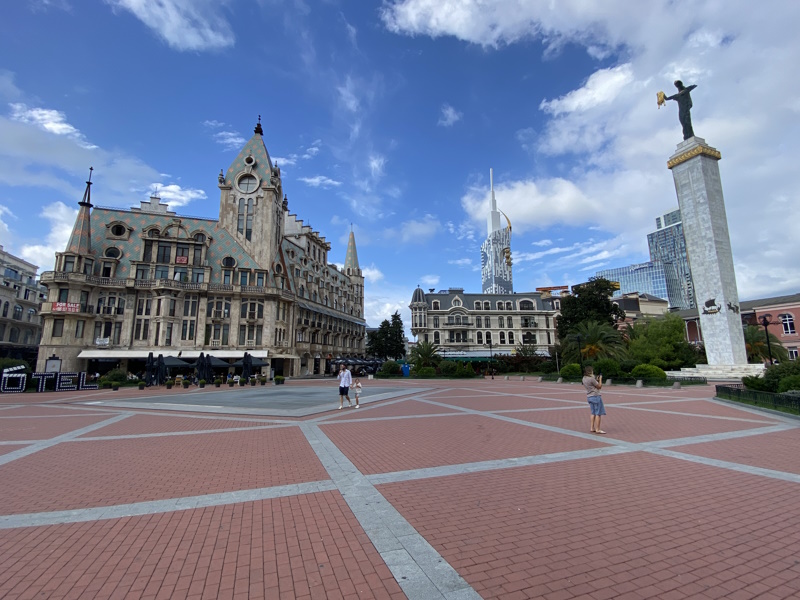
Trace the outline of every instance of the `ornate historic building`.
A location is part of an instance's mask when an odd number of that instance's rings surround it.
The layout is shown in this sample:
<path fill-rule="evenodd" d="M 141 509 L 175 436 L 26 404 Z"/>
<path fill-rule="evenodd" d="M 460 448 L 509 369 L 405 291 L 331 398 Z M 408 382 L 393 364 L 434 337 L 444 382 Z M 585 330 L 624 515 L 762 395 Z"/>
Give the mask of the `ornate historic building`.
<path fill-rule="evenodd" d="M 260 120 L 252 137 L 226 171 L 219 174 L 220 203 L 218 219 L 179 216 L 154 197 L 129 210 L 92 206 L 89 180 L 67 249 L 56 255 L 55 271 L 42 273 L 41 281 L 49 290 L 42 308 L 43 334 L 37 369 L 43 370 L 45 358 L 55 355 L 63 360 L 62 371 L 102 371 L 115 366 L 135 372 L 141 368 L 149 352 L 192 359 L 202 351 L 223 359 L 240 359 L 245 351 L 269 363 L 276 373 L 291 376 L 325 372 L 326 361 L 339 357 L 363 357 L 365 344 L 364 284 L 351 231 L 344 269 L 328 263 L 329 242 L 289 211 L 279 169 L 271 160 L 263 140 Z"/>
<path fill-rule="evenodd" d="M 39 313 L 41 302 L 45 299 L 46 289 L 36 282 L 38 267 L 5 251 L 0 244 L 0 269 L 2 273 L 2 285 L 0 285 L 0 357 L 20 358 L 28 360 L 31 364 L 35 361 L 41 336 L 41 319 Z"/>
<path fill-rule="evenodd" d="M 426 294 L 420 287 L 414 291 L 410 306 L 412 313 L 412 332 L 419 341 L 431 342 L 439 346 L 439 354 L 446 357 L 480 360 L 503 354 L 511 354 L 517 344 L 534 345 L 543 355 L 549 353 L 549 347 L 556 343 L 555 320 L 559 298 L 540 292 L 505 294 L 487 294 L 465 293 L 462 288 L 453 288 L 436 292 L 432 290 Z"/>

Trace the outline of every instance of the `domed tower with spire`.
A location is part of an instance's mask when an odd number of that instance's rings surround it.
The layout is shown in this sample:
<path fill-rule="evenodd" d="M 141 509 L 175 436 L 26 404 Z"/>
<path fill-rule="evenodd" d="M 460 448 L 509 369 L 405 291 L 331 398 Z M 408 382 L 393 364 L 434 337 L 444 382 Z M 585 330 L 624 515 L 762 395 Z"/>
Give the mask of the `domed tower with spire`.
<path fill-rule="evenodd" d="M 260 116 L 253 135 L 239 153 L 226 172 L 219 175 L 220 203 L 219 222 L 236 239 L 259 264 L 271 264 L 275 261 L 283 234 L 284 223 L 283 192 L 280 170 L 277 165 L 273 165 L 263 139 L 263 129 Z"/>
<path fill-rule="evenodd" d="M 412 333 L 415 337 L 427 329 L 427 316 L 428 306 L 424 292 L 419 286 L 413 292 L 411 304 L 409 306 L 412 313 L 412 324 L 411 329 Z"/>

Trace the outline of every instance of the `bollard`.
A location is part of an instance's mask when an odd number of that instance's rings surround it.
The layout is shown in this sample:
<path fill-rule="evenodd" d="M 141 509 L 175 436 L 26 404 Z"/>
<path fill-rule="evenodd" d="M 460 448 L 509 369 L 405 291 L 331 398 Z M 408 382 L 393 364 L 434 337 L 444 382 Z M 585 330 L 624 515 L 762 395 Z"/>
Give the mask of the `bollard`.
<path fill-rule="evenodd" d="M 637 388 L 640 388 L 644 387 L 643 382 L 642 380 L 637 380 L 636 385 Z"/>
<path fill-rule="evenodd" d="M 537 382 L 543 382 L 543 376 L 542 378 L 541 376 L 537 378 Z"/>
<path fill-rule="evenodd" d="M 673 384 L 672 388 L 675 389 L 681 389 L 681 384 L 679 381 L 675 381 Z"/>
<path fill-rule="evenodd" d="M 509 376 L 507 374 L 505 377 L 504 375 L 504 380 L 509 380 Z"/>
<path fill-rule="evenodd" d="M 556 382 L 556 383 L 561 384 L 559 383 L 563 383 L 563 377 L 559 377 Z"/>
<path fill-rule="evenodd" d="M 605 383 L 604 381 L 604 385 L 608 385 L 608 386 L 612 385 L 612 381 L 613 381 L 610 377 Z"/>
<path fill-rule="evenodd" d="M 520 381 L 525 381 L 525 376 L 520 376 Z"/>

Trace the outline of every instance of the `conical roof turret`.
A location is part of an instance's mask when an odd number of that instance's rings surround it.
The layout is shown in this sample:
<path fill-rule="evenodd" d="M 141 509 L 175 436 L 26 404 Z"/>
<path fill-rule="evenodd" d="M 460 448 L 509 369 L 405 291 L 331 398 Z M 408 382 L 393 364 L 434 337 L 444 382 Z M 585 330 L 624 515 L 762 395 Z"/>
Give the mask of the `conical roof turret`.
<path fill-rule="evenodd" d="M 355 241 L 354 232 L 351 230 L 348 242 L 344 268 L 346 273 L 353 274 L 361 276 Z"/>
<path fill-rule="evenodd" d="M 86 182 L 86 187 L 82 201 L 79 204 L 79 211 L 65 252 L 83 256 L 91 254 L 91 209 L 92 207 L 90 195 L 91 187 L 91 175 L 93 170 L 90 166 L 90 174 L 89 178 Z"/>

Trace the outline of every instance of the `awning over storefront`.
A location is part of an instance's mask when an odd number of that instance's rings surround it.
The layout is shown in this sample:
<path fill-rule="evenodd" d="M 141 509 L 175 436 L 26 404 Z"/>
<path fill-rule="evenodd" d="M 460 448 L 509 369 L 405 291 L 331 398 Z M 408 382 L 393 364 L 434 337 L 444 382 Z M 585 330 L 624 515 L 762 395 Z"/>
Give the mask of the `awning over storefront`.
<path fill-rule="evenodd" d="M 200 353 L 210 354 L 219 359 L 233 358 L 238 359 L 243 358 L 245 350 L 254 357 L 264 359 L 269 357 L 269 350 L 265 349 L 241 350 L 223 350 L 219 349 L 199 350 L 181 350 L 160 348 L 131 350 L 110 348 L 103 350 L 94 349 L 81 351 L 77 358 L 88 359 L 146 359 L 151 351 L 156 358 L 159 354 L 166 356 L 174 356 L 183 359 L 194 359 L 199 357 Z"/>
<path fill-rule="evenodd" d="M 275 354 L 270 357 L 270 358 L 277 359 L 299 359 L 300 357 L 296 355 L 284 354 Z"/>
<path fill-rule="evenodd" d="M 298 301 L 297 305 L 304 309 L 315 312 L 327 315 L 331 317 L 339 319 L 360 325 L 367 325 L 364 320 L 354 316 L 345 314 L 319 305 L 311 305 L 304 302 Z"/>

